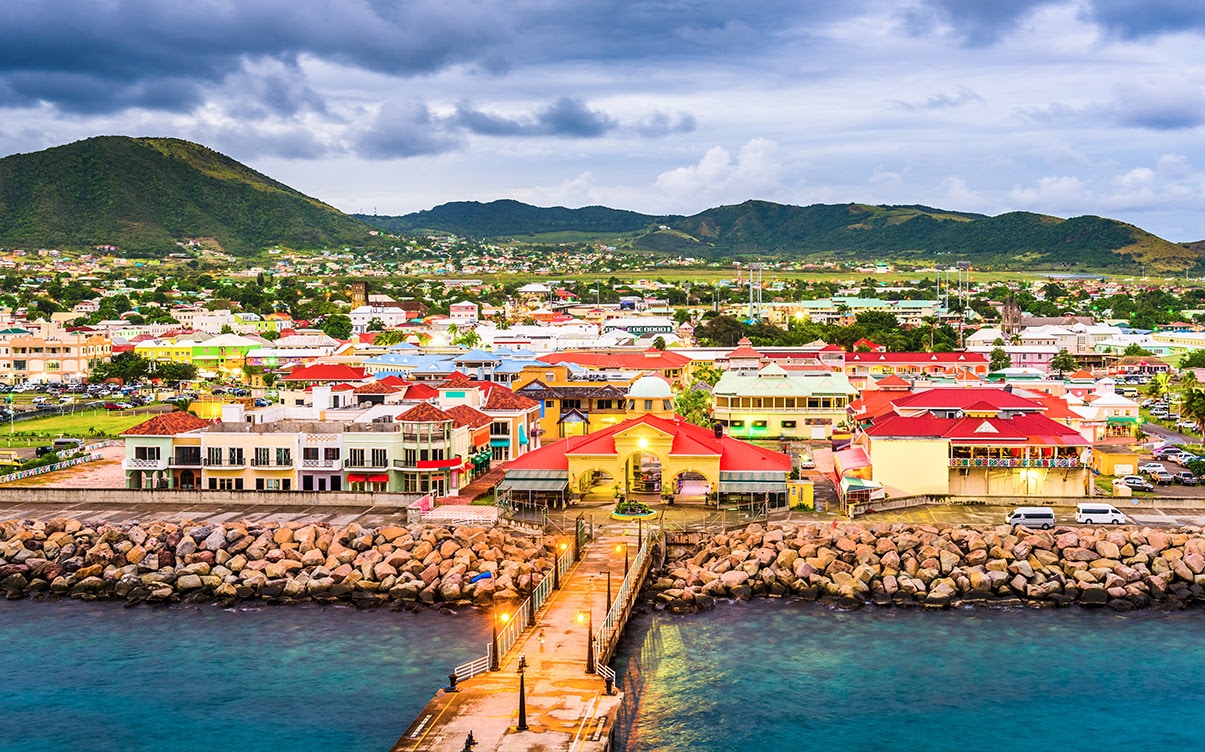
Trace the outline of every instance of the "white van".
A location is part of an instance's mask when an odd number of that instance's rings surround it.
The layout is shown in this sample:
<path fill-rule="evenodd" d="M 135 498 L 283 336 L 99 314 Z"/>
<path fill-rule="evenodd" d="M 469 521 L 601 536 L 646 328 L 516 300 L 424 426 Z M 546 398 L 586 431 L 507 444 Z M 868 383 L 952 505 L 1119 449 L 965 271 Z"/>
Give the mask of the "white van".
<path fill-rule="evenodd" d="M 1127 520 L 1124 514 L 1112 505 L 1097 503 L 1078 503 L 1075 519 L 1077 523 L 1094 524 L 1126 524 Z"/>
<path fill-rule="evenodd" d="M 1044 530 L 1051 529 L 1056 523 L 1053 509 L 1046 507 L 1021 507 L 1012 511 L 1006 518 L 1006 522 L 1011 525 L 1020 525 L 1032 528 L 1039 528 Z"/>

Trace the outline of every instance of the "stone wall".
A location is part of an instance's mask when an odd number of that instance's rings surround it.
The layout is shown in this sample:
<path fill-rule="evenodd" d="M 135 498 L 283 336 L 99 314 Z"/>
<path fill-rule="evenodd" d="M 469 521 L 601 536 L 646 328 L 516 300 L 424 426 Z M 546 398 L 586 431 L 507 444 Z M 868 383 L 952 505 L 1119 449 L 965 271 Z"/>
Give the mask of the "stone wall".
<path fill-rule="evenodd" d="M 420 494 L 400 494 L 332 491 L 180 490 L 157 489 L 149 490 L 29 487 L 9 488 L 0 487 L 0 503 L 13 504 L 35 503 L 44 504 L 96 504 L 137 506 L 210 504 L 221 506 L 341 506 L 391 508 L 403 509 L 418 498 Z"/>
<path fill-rule="evenodd" d="M 160 522 L 91 528 L 78 520 L 57 518 L 47 521 L 0 521 L 0 588 L 8 598 L 66 596 L 84 599 L 120 599 L 132 603 L 146 602 L 266 600 L 270 602 L 348 601 L 364 607 L 388 603 L 462 606 L 491 603 L 495 598 L 514 602 L 540 582 L 552 565 L 553 550 L 526 537 L 510 534 L 500 528 L 417 526 L 365 529 L 356 524 L 336 528 L 325 524 L 226 523 L 218 525 Z"/>
<path fill-rule="evenodd" d="M 963 603 L 1058 605 L 1106 605 L 1117 610 L 1149 607 L 1178 608 L 1205 601 L 1205 536 L 1199 528 L 1170 530 L 1127 527 L 1059 527 L 1047 532 L 1016 527 L 931 526 L 850 523 L 842 526 L 810 524 L 752 525 L 740 531 L 715 535 L 696 547 L 670 547 L 670 563 L 652 585 L 658 601 L 675 612 L 712 608 L 716 599 L 791 595 L 810 600 L 829 600 L 848 608 L 867 604 L 942 607 Z"/>

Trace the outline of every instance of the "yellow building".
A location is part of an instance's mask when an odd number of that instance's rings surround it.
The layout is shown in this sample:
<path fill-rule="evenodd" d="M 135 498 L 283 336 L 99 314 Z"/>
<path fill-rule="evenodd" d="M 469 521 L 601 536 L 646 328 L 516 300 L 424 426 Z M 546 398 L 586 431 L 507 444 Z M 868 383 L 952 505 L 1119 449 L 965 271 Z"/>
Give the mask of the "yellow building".
<path fill-rule="evenodd" d="M 672 399 L 667 382 L 653 376 L 634 382 L 625 401 L 626 420 L 590 435 L 568 437 L 532 452 L 510 464 L 500 489 L 508 503 L 547 506 L 586 496 L 613 498 L 633 496 L 650 501 L 661 499 L 668 503 L 705 504 L 720 501 L 764 501 L 776 506 L 787 504 L 787 477 L 791 469 L 790 457 L 690 424 L 672 413 Z"/>
<path fill-rule="evenodd" d="M 573 436 L 587 435 L 613 426 L 626 418 L 624 403 L 629 387 L 641 374 L 634 372 L 601 372 L 587 374 L 588 378 L 577 376 L 565 365 L 525 366 L 511 386 L 515 393 L 541 402 L 540 422 L 541 436 L 547 441 Z"/>

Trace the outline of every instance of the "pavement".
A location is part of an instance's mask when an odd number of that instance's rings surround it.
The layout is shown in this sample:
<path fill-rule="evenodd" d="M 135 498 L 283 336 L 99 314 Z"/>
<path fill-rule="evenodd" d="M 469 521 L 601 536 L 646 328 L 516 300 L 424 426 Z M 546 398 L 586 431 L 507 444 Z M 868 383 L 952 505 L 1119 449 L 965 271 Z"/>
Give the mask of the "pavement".
<path fill-rule="evenodd" d="M 606 609 L 606 571 L 622 573 L 623 563 L 614 552 L 618 543 L 636 544 L 636 526 L 609 522 L 599 528 L 597 540 L 585 548 L 582 558 L 549 599 L 534 628 L 527 630 L 502 660 L 499 672 L 487 672 L 459 683 L 456 693 L 440 690 L 390 752 L 461 752 L 470 733 L 476 742 L 475 752 L 528 752 L 532 750 L 598 752 L 604 750 L 622 700 L 622 693 L 605 694 L 605 683 L 599 675 L 585 672 L 590 627 L 599 628 Z M 518 669 L 520 656 L 526 656 L 527 668 L 523 675 L 527 730 L 518 729 L 520 676 Z M 592 612 L 592 617 L 583 624 L 578 615 Z"/>

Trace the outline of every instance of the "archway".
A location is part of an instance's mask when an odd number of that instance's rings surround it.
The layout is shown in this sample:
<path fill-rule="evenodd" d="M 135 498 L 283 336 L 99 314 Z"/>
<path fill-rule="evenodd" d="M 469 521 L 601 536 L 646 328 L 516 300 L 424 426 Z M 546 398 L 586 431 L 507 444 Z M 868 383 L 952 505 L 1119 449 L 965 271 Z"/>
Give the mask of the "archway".
<path fill-rule="evenodd" d="M 672 487 L 674 503 L 699 504 L 706 504 L 711 487 L 710 482 L 702 473 L 692 470 L 682 470 L 672 480 Z"/>
<path fill-rule="evenodd" d="M 630 494 L 643 495 L 660 495 L 662 488 L 662 463 L 660 457 L 654 453 L 644 450 L 640 450 L 629 455 L 625 462 L 625 468 L 626 488 Z"/>
<path fill-rule="evenodd" d="M 583 472 L 578 476 L 577 487 L 573 490 L 581 495 L 584 500 L 600 501 L 614 499 L 622 489 L 621 480 L 616 478 L 609 472 L 600 468 L 592 468 Z"/>
<path fill-rule="evenodd" d="M 188 468 L 180 472 L 179 479 L 179 484 L 182 489 L 193 489 L 196 485 L 196 480 L 194 472 Z"/>

